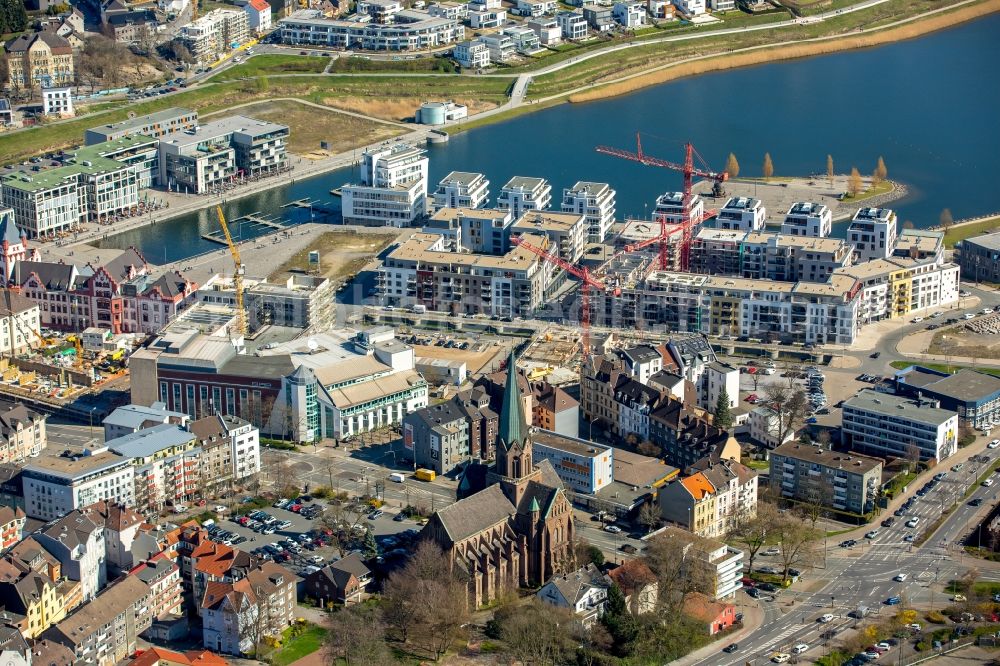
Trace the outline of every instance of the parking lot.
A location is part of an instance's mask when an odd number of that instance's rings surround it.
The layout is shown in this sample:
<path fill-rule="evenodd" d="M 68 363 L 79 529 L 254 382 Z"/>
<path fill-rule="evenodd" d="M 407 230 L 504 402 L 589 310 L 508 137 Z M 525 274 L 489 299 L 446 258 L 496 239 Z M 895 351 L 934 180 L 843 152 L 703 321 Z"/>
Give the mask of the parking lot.
<path fill-rule="evenodd" d="M 379 547 L 379 554 L 387 559 L 400 559 L 421 528 L 417 522 L 408 518 L 396 519 L 396 512 L 390 511 L 373 518 L 374 513 L 365 509 L 351 510 L 340 510 L 331 506 L 324 500 L 311 499 L 298 504 L 301 508 L 297 511 L 275 506 L 242 515 L 219 511 L 223 506 L 214 507 L 221 520 L 208 528 L 213 539 L 269 559 L 274 559 L 301 576 L 341 557 L 341 551 L 331 528 L 334 511 L 345 529 L 339 530 L 344 536 L 344 553 L 363 548 L 366 529 L 372 529 Z M 307 516 L 302 515 L 302 510 L 307 510 Z"/>

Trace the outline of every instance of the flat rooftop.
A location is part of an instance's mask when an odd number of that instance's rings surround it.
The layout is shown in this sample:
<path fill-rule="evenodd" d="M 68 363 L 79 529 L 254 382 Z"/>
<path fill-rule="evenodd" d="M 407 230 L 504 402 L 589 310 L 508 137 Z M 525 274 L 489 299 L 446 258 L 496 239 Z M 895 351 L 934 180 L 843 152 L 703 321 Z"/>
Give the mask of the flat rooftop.
<path fill-rule="evenodd" d="M 788 211 L 787 215 L 802 215 L 818 217 L 824 214 L 829 209 L 823 204 L 808 202 L 797 202 L 792 204 Z"/>
<path fill-rule="evenodd" d="M 728 200 L 723 209 L 730 210 L 751 210 L 756 208 L 762 203 L 759 199 L 748 197 L 733 197 Z"/>
<path fill-rule="evenodd" d="M 541 189 L 548 185 L 548 183 L 545 178 L 531 177 L 515 176 L 508 181 L 502 188 L 504 190 L 532 190 Z"/>
<path fill-rule="evenodd" d="M 457 184 L 459 185 L 470 186 L 486 179 L 485 174 L 473 172 L 452 171 L 443 178 L 438 184 L 443 185 Z"/>
<path fill-rule="evenodd" d="M 540 445 L 564 452 L 582 458 L 596 458 L 614 449 L 610 447 L 580 439 L 567 436 L 551 431 L 542 429 L 537 429 L 532 432 L 532 441 L 534 445 Z"/>
<path fill-rule="evenodd" d="M 940 425 L 957 416 L 955 412 L 930 406 L 927 402 L 922 403 L 918 400 L 883 393 L 868 389 L 864 389 L 855 396 L 844 401 L 844 408 L 853 408 L 880 415 L 914 421 L 918 423 Z"/>
<path fill-rule="evenodd" d="M 577 213 L 560 213 L 545 211 L 527 211 L 512 226 L 512 230 L 533 231 L 542 233 L 549 232 L 569 233 L 575 227 L 582 224 L 585 216 Z"/>
<path fill-rule="evenodd" d="M 934 393 L 964 402 L 979 402 L 991 399 L 1000 395 L 1000 377 L 965 368 L 950 376 L 925 385 L 926 389 Z"/>
<path fill-rule="evenodd" d="M 868 207 L 859 209 L 852 218 L 852 221 L 873 222 L 877 221 L 882 222 L 888 222 L 894 215 L 893 210 L 886 208 L 880 208 Z"/>
<path fill-rule="evenodd" d="M 797 441 L 791 441 L 777 447 L 772 451 L 772 455 L 779 455 L 821 465 L 832 468 L 841 469 L 862 475 L 883 465 L 882 459 L 853 453 L 843 453 L 825 449 L 820 446 L 801 444 Z"/>
<path fill-rule="evenodd" d="M 515 246 L 504 256 L 464 253 L 458 253 L 429 249 L 442 237 L 434 234 L 415 233 L 389 254 L 386 260 L 410 261 L 414 262 L 441 265 L 449 265 L 453 267 L 502 268 L 526 271 L 541 260 L 535 254 L 524 248 Z M 544 247 L 548 244 L 545 237 L 526 233 L 522 238 L 536 246 Z"/>
<path fill-rule="evenodd" d="M 600 195 L 610 189 L 610 185 L 606 183 L 602 183 L 586 181 L 577 181 L 571 188 L 567 188 L 567 193 L 582 193 Z"/>
<path fill-rule="evenodd" d="M 437 211 L 431 216 L 430 220 L 440 220 L 449 221 L 464 217 L 479 219 L 484 219 L 501 220 L 510 217 L 510 211 L 493 209 L 453 208 L 446 207 Z"/>
<path fill-rule="evenodd" d="M 131 464 L 129 460 L 106 450 L 102 448 L 99 452 L 88 455 L 80 455 L 75 458 L 53 455 L 43 455 L 33 460 L 23 468 L 28 472 L 33 471 L 68 478 L 75 478 L 120 465 L 127 465 Z"/>
<path fill-rule="evenodd" d="M 105 443 L 111 451 L 127 458 L 144 458 L 152 456 L 158 452 L 173 447 L 182 446 L 191 442 L 195 439 L 195 435 L 176 425 L 170 424 L 161 424 L 133 432 Z"/>
<path fill-rule="evenodd" d="M 287 130 L 287 126 L 239 115 L 235 115 L 210 122 L 200 126 L 195 130 L 176 132 L 165 136 L 161 139 L 161 143 L 183 147 L 191 146 L 232 134 L 239 134 L 258 135 Z"/>
<path fill-rule="evenodd" d="M 963 244 L 969 244 L 991 250 L 1000 250 L 1000 232 L 997 232 L 969 238 L 962 241 Z"/>
<path fill-rule="evenodd" d="M 132 130 L 142 128 L 154 124 L 158 124 L 179 118 L 191 116 L 198 116 L 196 112 L 190 109 L 179 107 L 172 107 L 115 123 L 107 124 L 91 128 L 91 131 L 108 133 Z"/>

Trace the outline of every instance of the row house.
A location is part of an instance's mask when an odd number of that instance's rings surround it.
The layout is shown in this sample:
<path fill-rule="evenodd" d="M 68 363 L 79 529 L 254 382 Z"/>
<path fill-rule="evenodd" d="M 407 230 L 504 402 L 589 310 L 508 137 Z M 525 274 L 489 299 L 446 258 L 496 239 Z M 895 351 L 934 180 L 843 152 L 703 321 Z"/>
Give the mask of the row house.
<path fill-rule="evenodd" d="M 233 583 L 246 577 L 257 561 L 253 556 L 241 550 L 213 541 L 205 530 L 195 521 L 189 521 L 167 535 L 167 550 L 179 566 L 182 585 L 186 597 L 201 614 L 200 603 L 208 586 L 217 583 Z"/>
<path fill-rule="evenodd" d="M 709 464 L 702 469 L 668 484 L 659 490 L 658 499 L 662 518 L 668 523 L 682 527 L 686 530 L 702 537 L 719 537 L 726 534 L 736 516 L 751 516 L 756 514 L 758 481 L 756 472 L 736 461 L 724 460 L 716 464 Z"/>
<path fill-rule="evenodd" d="M 188 500 L 201 493 L 202 484 L 200 479 L 201 449 L 197 445 L 197 437 L 192 433 L 174 424 L 159 424 L 109 441 L 105 444 L 110 451 L 131 461 L 134 471 L 135 505 L 145 511 L 158 512 L 169 502 Z"/>
<path fill-rule="evenodd" d="M 518 388 L 524 402 L 524 413 L 530 416 L 530 426 L 556 432 L 569 437 L 578 437 L 580 408 L 578 402 L 564 390 L 551 384 L 547 381 L 530 381 L 523 369 L 518 369 L 517 376 Z M 508 374 L 503 370 L 478 378 L 474 387 L 484 389 L 489 394 L 489 406 L 496 413 L 500 412 Z"/>
<path fill-rule="evenodd" d="M 428 406 L 406 415 L 403 419 L 403 435 L 405 448 L 412 451 L 416 466 L 434 471 L 438 474 L 445 474 L 474 459 L 487 460 L 494 458 L 498 420 L 498 414 L 489 407 L 490 399 L 484 390 L 474 389 L 455 396 L 451 401 Z"/>
<path fill-rule="evenodd" d="M 183 614 L 183 598 L 179 564 L 171 560 L 166 554 L 161 552 L 134 568 L 129 574 L 138 578 L 149 586 L 151 592 L 149 613 L 154 620 L 169 617 L 175 617 Z"/>
<path fill-rule="evenodd" d="M 713 425 L 704 414 L 686 405 L 681 400 L 669 399 L 660 405 L 650 416 L 650 440 L 660 447 L 662 457 L 667 463 L 685 472 L 694 466 L 709 463 L 717 463 L 723 460 L 739 460 L 741 455 L 741 447 L 730 433 Z"/>
<path fill-rule="evenodd" d="M 28 640 L 36 638 L 52 625 L 62 620 L 68 612 L 82 603 L 79 582 L 69 580 L 62 573 L 60 562 L 54 557 L 32 537 L 28 537 L 9 550 L 0 561 L 0 600 L 6 613 L 17 618 L 16 622 L 23 636 Z"/>
<path fill-rule="evenodd" d="M 7 506 L 0 506 L 0 550 L 5 551 L 17 543 L 21 540 L 26 519 L 24 512 L 19 508 Z"/>
<path fill-rule="evenodd" d="M 104 540 L 104 523 L 100 520 L 92 520 L 86 511 L 75 510 L 56 520 L 48 523 L 33 536 L 48 552 L 60 562 L 63 574 L 71 580 L 80 581 L 82 597 L 85 602 L 92 600 L 107 583 L 106 550 Z"/>
<path fill-rule="evenodd" d="M 39 456 L 47 444 L 46 425 L 47 416 L 29 409 L 23 404 L 0 401 L 0 463 L 20 463 Z"/>

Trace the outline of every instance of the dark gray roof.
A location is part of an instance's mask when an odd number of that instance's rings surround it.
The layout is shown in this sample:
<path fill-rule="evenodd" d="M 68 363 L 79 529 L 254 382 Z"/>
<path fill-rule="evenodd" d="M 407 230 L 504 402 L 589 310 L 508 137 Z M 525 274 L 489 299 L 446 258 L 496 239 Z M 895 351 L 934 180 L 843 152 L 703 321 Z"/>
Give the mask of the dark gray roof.
<path fill-rule="evenodd" d="M 21 242 L 21 238 L 22 232 L 16 226 L 12 209 L 0 210 L 0 241 L 5 241 L 12 245 L 15 245 Z M 3 103 L 8 102 L 4 98 L 0 104 L 0 109 L 3 109 Z"/>
<path fill-rule="evenodd" d="M 8 317 L 31 309 L 37 306 L 33 301 L 22 295 L 9 289 L 2 289 L 0 292 L 0 316 Z"/>
<path fill-rule="evenodd" d="M 633 363 L 642 363 L 652 361 L 660 358 L 660 354 L 652 347 L 642 345 L 631 348 L 622 350 L 622 354 L 631 359 Z"/>
<path fill-rule="evenodd" d="M 353 575 L 359 579 L 363 577 L 371 574 L 371 570 L 365 565 L 360 555 L 356 552 L 350 554 L 343 558 L 330 564 L 330 568 L 335 572 L 341 572 Z"/>
<path fill-rule="evenodd" d="M 70 264 L 50 262 L 18 261 L 16 267 L 15 282 L 22 286 L 30 275 L 35 274 L 46 289 L 56 291 L 65 291 L 73 287 L 73 281 L 76 276 L 76 268 Z"/>
<path fill-rule="evenodd" d="M 585 594 L 591 587 L 608 587 L 606 580 L 601 572 L 592 562 L 573 572 L 553 576 L 547 583 L 557 588 L 562 596 L 573 607 Z"/>
<path fill-rule="evenodd" d="M 986 400 L 1000 394 L 1000 377 L 968 369 L 961 369 L 953 375 L 925 385 L 926 389 L 930 392 L 965 402 L 973 402 Z"/>
<path fill-rule="evenodd" d="M 99 525 L 92 521 L 89 517 L 79 510 L 73 510 L 60 519 L 51 522 L 42 529 L 40 534 L 60 543 L 67 549 L 71 551 L 79 546 L 86 546 L 93 532 L 103 529 L 103 525 Z"/>
<path fill-rule="evenodd" d="M 116 258 L 104 265 L 104 268 L 108 274 L 117 280 L 125 279 L 129 277 L 129 269 L 132 268 L 138 271 L 146 266 L 147 262 L 140 252 L 134 247 L 130 247 L 119 254 Z"/>
<path fill-rule="evenodd" d="M 447 534 L 452 543 L 457 543 L 510 518 L 515 514 L 515 509 L 498 485 L 492 485 L 483 490 L 438 511 L 435 516 Z"/>

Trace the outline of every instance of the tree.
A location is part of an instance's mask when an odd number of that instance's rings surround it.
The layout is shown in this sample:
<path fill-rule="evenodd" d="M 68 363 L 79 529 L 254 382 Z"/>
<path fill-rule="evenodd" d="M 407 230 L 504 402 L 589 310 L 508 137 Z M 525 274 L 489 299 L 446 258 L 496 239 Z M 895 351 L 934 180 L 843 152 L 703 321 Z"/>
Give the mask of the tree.
<path fill-rule="evenodd" d="M 884 161 L 883 157 L 879 156 L 875 170 L 875 174 L 879 182 L 885 181 L 887 177 L 887 168 Z"/>
<path fill-rule="evenodd" d="M 902 225 L 903 229 L 914 229 L 915 227 L 914 223 L 910 220 L 905 220 Z"/>
<path fill-rule="evenodd" d="M 641 441 L 637 448 L 638 452 L 643 455 L 653 457 L 659 457 L 662 452 L 660 446 L 648 440 Z"/>
<path fill-rule="evenodd" d="M 731 428 L 733 422 L 730 405 L 730 397 L 726 388 L 723 387 L 718 396 L 715 408 L 714 415 L 713 424 L 718 427 L 727 430 Z"/>
<path fill-rule="evenodd" d="M 919 468 L 921 456 L 921 451 L 915 442 L 910 441 L 906 446 L 904 455 L 907 462 L 907 468 L 909 472 L 916 472 Z"/>
<path fill-rule="evenodd" d="M 808 410 L 808 401 L 803 390 L 793 390 L 773 382 L 765 387 L 764 392 L 765 402 L 774 410 L 778 417 L 778 432 L 776 433 L 779 443 L 786 441 L 790 436 L 800 425 Z"/>
<path fill-rule="evenodd" d="M 699 564 L 687 544 L 680 540 L 668 538 L 661 534 L 649 540 L 643 559 L 658 581 L 659 601 L 660 610 L 668 614 L 677 613 L 682 605 L 683 597 L 690 592 L 712 592 L 714 581 L 707 568 Z"/>
<path fill-rule="evenodd" d="M 601 567 L 605 562 L 605 557 L 600 548 L 588 543 L 586 540 L 578 539 L 574 547 L 577 562 L 582 565 L 586 565 L 588 563 L 592 563 L 596 566 Z"/>
<path fill-rule="evenodd" d="M 771 178 L 773 174 L 774 170 L 773 163 L 771 157 L 769 153 L 765 153 L 762 169 L 763 176 L 765 180 Z"/>
<path fill-rule="evenodd" d="M 748 507 L 740 507 L 734 515 L 731 524 L 729 538 L 742 545 L 747 555 L 748 570 L 752 571 L 753 563 L 757 554 L 764 546 L 770 533 L 774 531 L 778 524 L 781 516 L 776 506 L 769 502 L 758 502 L 755 512 Z"/>
<path fill-rule="evenodd" d="M 627 656 L 631 653 L 634 643 L 638 637 L 639 630 L 635 619 L 628 610 L 624 593 L 616 583 L 612 583 L 608 591 L 606 604 L 604 613 L 601 618 L 601 622 L 611 636 L 614 653 L 619 656 Z"/>
<path fill-rule="evenodd" d="M 833 486 L 825 476 L 809 477 L 805 483 L 800 496 L 801 500 L 798 508 L 803 518 L 809 521 L 814 530 L 818 521 L 827 511 L 827 503 L 833 495 Z"/>
<path fill-rule="evenodd" d="M 643 504 L 639 512 L 638 521 L 647 531 L 651 531 L 659 525 L 661 518 L 660 513 L 655 503 L 648 502 Z"/>
<path fill-rule="evenodd" d="M 831 187 L 833 186 L 834 172 L 834 162 L 831 154 L 828 153 L 826 163 L 826 172 L 829 183 Z"/>
<path fill-rule="evenodd" d="M 817 432 L 816 439 L 817 444 L 826 450 L 829 450 L 832 438 L 829 429 L 823 428 Z"/>
<path fill-rule="evenodd" d="M 371 529 L 366 529 L 363 547 L 364 557 L 367 559 L 372 559 L 378 556 L 378 546 L 374 534 Z"/>
<path fill-rule="evenodd" d="M 7 53 L 3 50 L 0 54 L 0 88 L 9 84 L 9 65 Z"/>
<path fill-rule="evenodd" d="M 951 212 L 949 208 L 945 208 L 941 213 L 939 219 L 939 224 L 942 230 L 947 231 L 954 225 L 954 220 Z"/>
<path fill-rule="evenodd" d="M 789 513 L 781 515 L 776 524 L 775 529 L 780 550 L 779 556 L 782 566 L 783 584 L 788 581 L 790 568 L 811 563 L 815 554 L 814 547 L 820 532 L 793 514 Z"/>
<path fill-rule="evenodd" d="M 328 630 L 326 648 L 332 662 L 342 661 L 349 666 L 379 666 L 396 663 L 385 641 L 385 628 L 378 609 L 364 606 L 354 606 L 334 612 L 328 620 Z"/>
<path fill-rule="evenodd" d="M 856 197 L 861 193 L 863 185 L 860 173 L 856 167 L 852 167 L 848 181 L 848 194 L 852 197 Z"/>
<path fill-rule="evenodd" d="M 521 605 L 514 603 L 502 605 L 495 613 L 491 625 L 505 645 L 508 655 L 514 660 L 524 664 L 547 666 L 569 663 L 573 645 L 569 640 L 567 628 L 576 624 L 571 612 L 567 609 L 553 606 L 532 598 L 527 604 Z"/>
<path fill-rule="evenodd" d="M 0 33 L 10 33 L 23 32 L 28 26 L 28 18 L 25 3 L 18 0 L 2 0 L 0 3 Z"/>
<path fill-rule="evenodd" d="M 740 169 L 737 159 L 734 153 L 730 153 L 725 167 L 725 171 L 732 180 L 738 177 Z"/>

